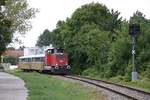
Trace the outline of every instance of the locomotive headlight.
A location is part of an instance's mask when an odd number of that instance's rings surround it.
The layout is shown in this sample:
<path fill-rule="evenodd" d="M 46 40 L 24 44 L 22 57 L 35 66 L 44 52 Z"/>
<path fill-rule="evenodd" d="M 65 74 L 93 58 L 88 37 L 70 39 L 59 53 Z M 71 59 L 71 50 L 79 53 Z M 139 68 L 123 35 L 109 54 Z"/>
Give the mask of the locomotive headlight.
<path fill-rule="evenodd" d="M 55 69 L 59 69 L 59 67 L 57 63 L 55 65 Z"/>
<path fill-rule="evenodd" d="M 59 69 L 58 65 L 57 67 L 56 65 L 55 69 Z"/>
<path fill-rule="evenodd" d="M 68 64 L 67 69 L 71 69 L 70 64 L 69 66 Z"/>

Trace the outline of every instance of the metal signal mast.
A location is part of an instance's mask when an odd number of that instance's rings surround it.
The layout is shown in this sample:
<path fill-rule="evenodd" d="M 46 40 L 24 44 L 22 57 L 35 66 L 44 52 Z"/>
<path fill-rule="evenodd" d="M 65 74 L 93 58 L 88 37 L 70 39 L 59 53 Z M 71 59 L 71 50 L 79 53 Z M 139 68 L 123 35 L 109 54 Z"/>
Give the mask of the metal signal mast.
<path fill-rule="evenodd" d="M 140 33 L 140 25 L 138 24 L 130 24 L 129 27 L 129 35 L 131 35 L 132 43 L 132 74 L 131 72 L 132 76 L 131 77 L 132 81 L 138 80 L 137 79 L 137 73 L 135 65 L 135 53 L 136 55 L 135 48 L 135 38 L 138 33 Z"/>

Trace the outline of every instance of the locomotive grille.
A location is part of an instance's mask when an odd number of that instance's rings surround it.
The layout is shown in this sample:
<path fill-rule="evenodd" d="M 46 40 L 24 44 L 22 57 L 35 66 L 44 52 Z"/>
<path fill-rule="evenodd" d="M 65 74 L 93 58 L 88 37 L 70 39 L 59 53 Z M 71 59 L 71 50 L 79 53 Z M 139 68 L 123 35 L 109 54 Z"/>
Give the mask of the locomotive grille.
<path fill-rule="evenodd" d="M 66 61 L 66 56 L 64 54 L 60 54 L 56 56 L 58 65 L 62 66 L 66 65 L 67 61 L 66 63 L 67 59 Z"/>

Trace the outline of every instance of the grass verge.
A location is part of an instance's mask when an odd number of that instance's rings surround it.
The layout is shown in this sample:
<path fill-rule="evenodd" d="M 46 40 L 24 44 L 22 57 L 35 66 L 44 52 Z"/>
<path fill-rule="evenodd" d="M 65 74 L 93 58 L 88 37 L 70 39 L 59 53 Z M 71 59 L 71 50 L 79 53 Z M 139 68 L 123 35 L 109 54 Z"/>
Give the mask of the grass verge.
<path fill-rule="evenodd" d="M 150 92 L 150 80 L 146 78 L 144 79 L 139 79 L 136 81 L 125 81 L 123 78 L 123 76 L 119 76 L 110 78 L 111 79 L 101 78 L 100 76 L 96 75 L 90 75 L 92 76 L 89 75 L 85 77 L 88 77 L 98 79 L 110 82 L 115 83 L 122 85 L 123 85 L 135 88 L 148 92 Z"/>
<path fill-rule="evenodd" d="M 125 81 L 121 79 L 118 77 L 114 77 L 108 80 L 108 81 L 116 83 L 125 85 L 131 87 L 143 90 L 147 92 L 150 92 L 150 80 L 145 78 L 146 79 L 139 79 L 136 81 Z"/>
<path fill-rule="evenodd" d="M 100 94 L 97 90 L 93 89 L 89 89 L 79 84 L 66 81 L 57 79 L 52 77 L 49 75 L 45 75 L 34 72 L 30 73 L 26 73 L 18 71 L 13 71 L 15 72 L 10 72 L 13 74 L 20 77 L 21 78 L 25 81 L 26 85 L 26 86 L 29 91 L 28 94 L 29 92 L 28 100 L 103 100 L 104 98 L 104 96 Z"/>

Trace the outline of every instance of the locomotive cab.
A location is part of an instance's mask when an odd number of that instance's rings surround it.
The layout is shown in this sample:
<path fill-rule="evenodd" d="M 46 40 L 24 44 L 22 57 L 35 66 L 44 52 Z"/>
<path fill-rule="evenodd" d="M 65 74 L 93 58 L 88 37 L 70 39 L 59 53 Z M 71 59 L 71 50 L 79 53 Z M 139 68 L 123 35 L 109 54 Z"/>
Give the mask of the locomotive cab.
<path fill-rule="evenodd" d="M 65 73 L 69 72 L 70 68 L 70 66 L 68 64 L 68 58 L 66 52 L 65 54 L 63 49 L 52 48 L 54 49 L 50 49 L 46 50 L 45 55 L 45 69 L 47 70 L 51 70 L 51 72 L 59 74 L 60 73 Z"/>

